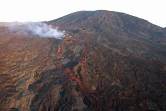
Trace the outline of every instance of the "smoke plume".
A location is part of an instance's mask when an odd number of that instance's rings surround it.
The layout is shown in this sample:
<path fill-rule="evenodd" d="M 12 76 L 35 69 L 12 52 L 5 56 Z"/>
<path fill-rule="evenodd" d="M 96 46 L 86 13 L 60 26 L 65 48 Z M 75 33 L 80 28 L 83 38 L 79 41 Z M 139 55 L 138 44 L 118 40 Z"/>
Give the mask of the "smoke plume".
<path fill-rule="evenodd" d="M 47 24 L 42 22 L 29 22 L 27 23 L 23 23 L 19 25 L 18 24 L 16 25 L 10 25 L 9 28 L 11 31 L 17 33 L 15 32 L 21 33 L 25 35 L 27 35 L 31 34 L 35 36 L 46 37 L 48 37 L 60 39 L 62 38 L 65 32 L 66 31 L 61 31 L 57 28 L 59 27 L 55 27 L 55 28 L 50 25 Z"/>

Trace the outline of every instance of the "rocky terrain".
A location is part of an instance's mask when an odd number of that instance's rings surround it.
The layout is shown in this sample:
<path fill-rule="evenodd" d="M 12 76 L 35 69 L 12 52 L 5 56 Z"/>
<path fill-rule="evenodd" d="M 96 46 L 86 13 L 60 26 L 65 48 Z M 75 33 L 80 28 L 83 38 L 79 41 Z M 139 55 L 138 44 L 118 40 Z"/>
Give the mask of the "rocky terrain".
<path fill-rule="evenodd" d="M 122 13 L 106 11 L 101 10 L 99 11 L 81 11 L 70 14 L 58 19 L 47 22 L 46 23 L 53 26 L 58 26 L 61 30 L 65 30 L 65 34 L 62 39 L 50 38 L 43 38 L 29 34 L 28 35 L 24 35 L 21 30 L 13 32 L 9 31 L 7 26 L 0 26 L 0 111 L 165 111 L 166 109 L 166 33 L 165 28 L 158 27 L 145 20 Z"/>

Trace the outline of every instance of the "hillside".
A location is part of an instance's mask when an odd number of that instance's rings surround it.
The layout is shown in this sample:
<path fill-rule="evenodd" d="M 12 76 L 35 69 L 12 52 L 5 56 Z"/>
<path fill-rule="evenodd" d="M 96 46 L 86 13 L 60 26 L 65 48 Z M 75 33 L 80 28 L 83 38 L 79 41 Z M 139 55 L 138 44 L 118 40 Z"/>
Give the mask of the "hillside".
<path fill-rule="evenodd" d="M 119 111 L 124 110 L 128 111 L 132 110 L 145 111 L 149 110 L 160 111 L 166 110 L 166 79 L 166 33 L 165 29 L 154 25 L 147 21 L 133 16 L 122 13 L 101 10 L 97 11 L 84 11 L 76 12 L 46 23 L 53 26 L 57 26 L 62 30 L 66 30 L 63 39 L 49 38 L 43 38 L 29 34 L 24 36 L 21 29 L 11 33 L 6 26 L 0 26 L 0 97 L 0 110 L 5 111 L 9 110 L 12 111 L 88 111 Z"/>

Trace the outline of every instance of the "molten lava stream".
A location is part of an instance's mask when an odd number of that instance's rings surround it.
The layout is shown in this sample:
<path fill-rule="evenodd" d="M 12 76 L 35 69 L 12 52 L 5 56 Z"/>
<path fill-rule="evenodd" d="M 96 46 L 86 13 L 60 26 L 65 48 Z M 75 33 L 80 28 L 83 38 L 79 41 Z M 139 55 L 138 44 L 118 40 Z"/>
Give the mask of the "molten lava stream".
<path fill-rule="evenodd" d="M 101 106 L 100 102 L 97 97 L 90 92 L 83 84 L 80 79 L 77 78 L 72 72 L 70 68 L 65 68 L 65 73 L 69 75 L 71 79 L 76 81 L 82 90 L 91 102 L 91 105 L 89 109 L 87 110 L 90 111 L 101 111 Z M 86 52 L 86 48 L 84 48 L 81 53 L 81 55 L 79 59 L 78 58 L 78 62 L 81 62 L 82 61 L 82 57 L 85 53 Z M 61 53 L 61 47 L 62 46 L 58 45 L 58 51 L 56 55 L 57 58 L 59 58 L 59 53 Z M 58 63 L 58 67 L 61 68 L 62 68 L 62 64 L 59 59 Z"/>
<path fill-rule="evenodd" d="M 66 75 L 67 73 L 71 78 L 77 82 L 80 87 L 84 92 L 91 102 L 91 105 L 89 109 L 87 110 L 90 111 L 101 111 L 101 105 L 97 97 L 92 94 L 83 84 L 80 80 L 81 79 L 76 78 L 76 76 L 71 72 L 70 68 L 65 68 Z"/>

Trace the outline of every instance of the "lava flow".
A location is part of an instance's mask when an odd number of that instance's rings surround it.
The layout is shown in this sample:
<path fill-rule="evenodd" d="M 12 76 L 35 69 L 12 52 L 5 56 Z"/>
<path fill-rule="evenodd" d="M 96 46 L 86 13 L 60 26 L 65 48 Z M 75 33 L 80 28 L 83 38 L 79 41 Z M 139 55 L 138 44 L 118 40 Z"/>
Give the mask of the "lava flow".
<path fill-rule="evenodd" d="M 81 79 L 79 79 L 72 73 L 70 68 L 65 68 L 65 70 L 66 74 L 70 74 L 68 75 L 72 78 L 71 79 L 76 81 L 80 87 L 84 92 L 91 102 L 91 105 L 89 109 L 87 110 L 90 111 L 101 111 L 101 105 L 97 97 L 94 96 L 83 84 L 80 80 Z"/>
<path fill-rule="evenodd" d="M 65 73 L 69 75 L 71 79 L 77 82 L 77 83 L 88 98 L 90 100 L 91 104 L 90 109 L 89 107 L 88 111 L 101 111 L 101 105 L 99 99 L 86 88 L 81 81 L 81 80 L 74 75 L 69 67 L 68 67 L 64 69 Z M 79 56 L 78 62 L 81 62 L 82 61 L 82 57 L 85 53 L 86 52 L 86 48 L 84 48 L 81 53 L 80 58 Z M 57 55 L 58 58 L 59 54 L 60 52 L 61 54 L 61 47 L 59 44 L 58 49 L 58 51 L 56 55 Z M 62 64 L 59 59 L 58 63 L 58 67 L 61 68 L 62 66 Z"/>

